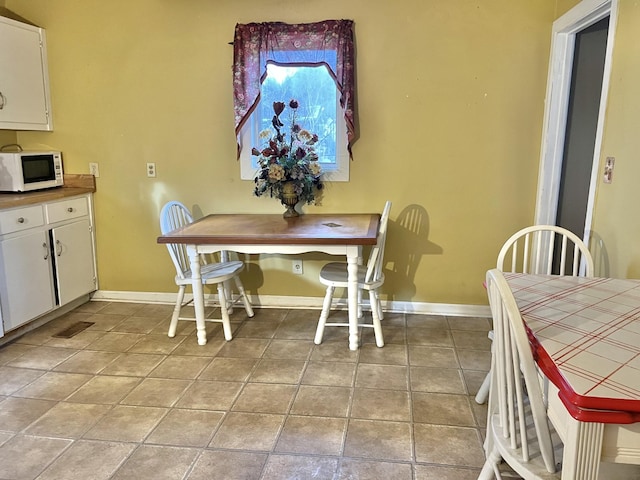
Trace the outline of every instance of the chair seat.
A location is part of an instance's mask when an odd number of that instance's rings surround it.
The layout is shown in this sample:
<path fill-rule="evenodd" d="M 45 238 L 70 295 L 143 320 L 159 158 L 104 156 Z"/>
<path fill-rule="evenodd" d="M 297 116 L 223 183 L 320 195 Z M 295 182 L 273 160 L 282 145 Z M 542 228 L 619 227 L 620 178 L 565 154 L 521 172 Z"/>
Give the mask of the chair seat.
<path fill-rule="evenodd" d="M 347 269 L 347 264 L 343 262 L 332 262 L 325 265 L 320 272 L 319 279 L 322 284 L 338 288 L 346 288 L 348 283 L 347 280 L 348 276 Z M 367 266 L 358 266 L 358 280 L 359 288 L 369 290 L 375 289 L 381 286 L 384 282 L 384 273 L 377 281 L 366 282 L 365 279 L 367 271 Z"/>
<path fill-rule="evenodd" d="M 232 278 L 242 271 L 244 270 L 244 263 L 240 261 L 231 261 L 227 262 L 206 264 L 201 266 L 201 276 L 203 284 L 223 282 Z M 176 283 L 179 285 L 183 284 L 186 285 L 191 285 L 191 270 L 184 271 L 184 279 L 176 275 Z"/>
<path fill-rule="evenodd" d="M 529 459 L 525 463 L 522 459 L 523 454 L 520 446 L 513 448 L 511 444 L 512 438 L 505 438 L 503 434 L 504 430 L 501 424 L 499 413 L 494 413 L 490 418 L 490 427 L 493 431 L 493 442 L 502 459 L 508 464 L 510 468 L 524 478 L 530 479 L 549 480 L 559 480 L 561 477 L 561 471 L 549 472 L 546 467 L 538 443 L 533 441 L 528 444 L 528 453 Z M 549 424 L 552 442 L 556 459 L 562 459 L 563 444 L 551 424 Z M 525 416 L 528 420 L 526 429 L 531 430 L 528 435 L 531 438 L 535 438 L 535 433 L 531 419 L 532 414 L 527 402 L 525 400 Z"/>

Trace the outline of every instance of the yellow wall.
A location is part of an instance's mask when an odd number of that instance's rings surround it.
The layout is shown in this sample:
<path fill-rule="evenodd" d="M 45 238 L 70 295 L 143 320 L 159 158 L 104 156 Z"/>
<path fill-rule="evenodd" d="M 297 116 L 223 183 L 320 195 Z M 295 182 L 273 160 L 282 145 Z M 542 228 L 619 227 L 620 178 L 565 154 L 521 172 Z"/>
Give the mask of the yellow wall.
<path fill-rule="evenodd" d="M 96 207 L 99 280 L 102 290 L 174 291 L 172 268 L 164 246 L 157 245 L 158 213 L 164 201 L 179 199 L 197 212 L 283 212 L 276 200 L 252 197 L 252 181 L 241 181 L 235 155 L 231 88 L 232 38 L 235 24 L 256 21 L 312 22 L 328 18 L 354 19 L 357 47 L 357 97 L 360 137 L 354 146 L 350 183 L 328 184 L 321 206 L 305 207 L 307 213 L 380 211 L 387 198 L 394 202 L 386 254 L 388 270 L 405 265 L 409 254 L 417 254 L 416 276 L 390 273 L 384 291 L 394 300 L 444 303 L 487 304 L 482 282 L 486 270 L 494 265 L 499 246 L 514 231 L 533 220 L 551 28 L 558 6 L 552 0 L 458 0 L 442 1 L 400 0 L 393 2 L 364 0 L 308 2 L 289 0 L 109 0 L 6 0 L 6 7 L 46 29 L 55 132 L 18 134 L 19 141 L 26 147 L 62 149 L 67 173 L 88 173 L 88 162 L 99 162 L 101 177 L 97 179 Z M 322 296 L 316 273 L 328 256 L 306 255 L 303 280 L 290 274 L 290 261 L 279 258 L 261 259 L 244 281 L 253 294 Z M 413 205 L 425 211 L 429 231 L 418 237 L 408 234 L 396 222 L 402 211 Z M 152 180 L 145 175 L 145 162 L 157 163 L 158 178 Z"/>
<path fill-rule="evenodd" d="M 556 19 L 568 12 L 572 8 L 580 2 L 580 0 L 556 0 L 555 17 Z"/>
<path fill-rule="evenodd" d="M 16 132 L 7 130 L 0 130 L 0 146 L 3 146 L 8 144 L 12 144 L 17 142 L 17 137 Z"/>

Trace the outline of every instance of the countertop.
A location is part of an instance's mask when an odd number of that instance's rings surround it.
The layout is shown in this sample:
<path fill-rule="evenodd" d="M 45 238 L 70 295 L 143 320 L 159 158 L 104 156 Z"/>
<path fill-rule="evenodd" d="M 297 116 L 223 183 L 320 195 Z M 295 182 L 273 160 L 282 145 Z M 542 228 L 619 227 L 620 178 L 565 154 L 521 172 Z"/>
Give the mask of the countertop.
<path fill-rule="evenodd" d="M 86 174 L 64 174 L 64 186 L 31 192 L 15 193 L 0 192 L 0 210 L 45 202 L 53 201 L 73 196 L 96 192 L 95 176 Z"/>

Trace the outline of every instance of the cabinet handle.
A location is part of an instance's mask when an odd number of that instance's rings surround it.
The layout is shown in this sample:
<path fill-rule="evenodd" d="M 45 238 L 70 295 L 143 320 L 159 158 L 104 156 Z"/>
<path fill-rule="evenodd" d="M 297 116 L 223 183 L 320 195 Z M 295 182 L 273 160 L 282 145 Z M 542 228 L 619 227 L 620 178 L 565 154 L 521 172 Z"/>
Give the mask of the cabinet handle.
<path fill-rule="evenodd" d="M 17 219 L 17 223 L 23 224 L 24 222 L 25 224 L 25 220 L 24 217 L 20 217 Z"/>
<path fill-rule="evenodd" d="M 49 258 L 49 250 L 48 246 L 46 242 L 43 242 L 42 246 L 44 250 L 44 255 L 43 259 L 46 260 Z"/>
<path fill-rule="evenodd" d="M 56 240 L 56 250 L 57 256 L 61 256 L 62 252 L 62 245 L 59 240 Z"/>
<path fill-rule="evenodd" d="M 6 98 L 2 93 L 0 90 L 0 110 L 2 110 L 6 104 Z"/>
<path fill-rule="evenodd" d="M 68 207 L 67 210 L 70 214 L 71 213 L 74 211 L 74 208 L 72 207 Z"/>

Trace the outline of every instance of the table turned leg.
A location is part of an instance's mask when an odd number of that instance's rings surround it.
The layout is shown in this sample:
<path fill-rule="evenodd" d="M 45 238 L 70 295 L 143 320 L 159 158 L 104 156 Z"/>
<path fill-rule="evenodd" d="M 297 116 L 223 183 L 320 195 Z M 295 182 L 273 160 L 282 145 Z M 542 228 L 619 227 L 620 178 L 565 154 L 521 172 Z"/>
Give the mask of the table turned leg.
<path fill-rule="evenodd" d="M 187 248 L 190 261 L 192 276 L 192 288 L 194 300 L 194 306 L 196 322 L 198 345 L 205 345 L 207 342 L 205 323 L 204 304 L 204 297 L 200 266 L 201 267 L 199 255 L 193 245 Z"/>
<path fill-rule="evenodd" d="M 570 417 L 567 427 L 567 437 L 564 443 L 564 449 L 562 467 L 562 480 L 568 479 L 595 480 L 598 478 L 602 446 L 604 428 L 604 424 L 595 422 L 580 422 Z"/>
<path fill-rule="evenodd" d="M 358 284 L 357 280 L 358 266 L 358 257 L 349 256 L 347 259 L 348 285 L 348 307 L 349 329 L 349 346 L 350 350 L 357 350 L 359 345 L 358 324 Z"/>

